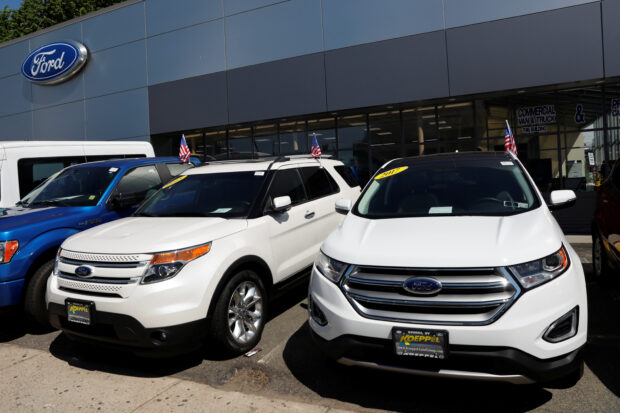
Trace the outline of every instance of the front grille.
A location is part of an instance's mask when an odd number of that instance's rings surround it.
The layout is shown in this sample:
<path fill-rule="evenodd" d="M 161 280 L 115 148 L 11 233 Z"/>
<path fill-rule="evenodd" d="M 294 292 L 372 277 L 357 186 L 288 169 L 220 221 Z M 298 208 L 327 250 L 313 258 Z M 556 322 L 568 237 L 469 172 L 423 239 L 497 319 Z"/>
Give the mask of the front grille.
<path fill-rule="evenodd" d="M 359 266 L 351 266 L 347 270 L 341 282 L 341 287 L 345 295 L 358 313 L 367 318 L 406 323 L 454 325 L 483 325 L 492 323 L 512 304 L 521 293 L 521 289 L 505 268 L 445 268 L 441 269 L 419 268 L 398 268 Z M 418 277 L 431 278 L 442 283 L 441 291 L 431 296 L 414 294 L 404 289 L 403 285 L 406 280 Z"/>

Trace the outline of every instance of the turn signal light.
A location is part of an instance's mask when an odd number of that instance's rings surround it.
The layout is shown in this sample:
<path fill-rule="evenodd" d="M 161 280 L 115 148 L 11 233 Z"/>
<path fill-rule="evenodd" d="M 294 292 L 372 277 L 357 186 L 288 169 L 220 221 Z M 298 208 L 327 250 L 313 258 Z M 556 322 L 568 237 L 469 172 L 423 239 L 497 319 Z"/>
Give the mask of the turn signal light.
<path fill-rule="evenodd" d="M 15 241 L 10 241 L 0 242 L 0 256 L 2 259 L 1 263 L 6 263 L 10 262 L 14 254 L 17 252 L 19 245 L 18 241 L 14 240 Z"/>
<path fill-rule="evenodd" d="M 200 246 L 194 247 L 187 249 L 170 252 L 159 253 L 154 255 L 150 263 L 151 265 L 174 262 L 188 262 L 193 260 L 209 252 L 211 247 L 211 242 Z"/>

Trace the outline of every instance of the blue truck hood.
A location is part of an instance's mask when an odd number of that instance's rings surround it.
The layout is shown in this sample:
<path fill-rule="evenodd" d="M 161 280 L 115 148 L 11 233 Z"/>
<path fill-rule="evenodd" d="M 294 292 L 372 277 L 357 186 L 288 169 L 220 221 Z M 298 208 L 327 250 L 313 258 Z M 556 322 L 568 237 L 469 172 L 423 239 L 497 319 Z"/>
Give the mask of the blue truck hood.
<path fill-rule="evenodd" d="M 26 241 L 39 234 L 53 229 L 65 227 L 80 228 L 80 223 L 98 215 L 97 213 L 98 207 L 53 207 L 31 208 L 14 207 L 10 208 L 0 208 L 0 240 L 16 239 L 22 242 Z M 81 224 L 86 227 L 87 224 Z"/>

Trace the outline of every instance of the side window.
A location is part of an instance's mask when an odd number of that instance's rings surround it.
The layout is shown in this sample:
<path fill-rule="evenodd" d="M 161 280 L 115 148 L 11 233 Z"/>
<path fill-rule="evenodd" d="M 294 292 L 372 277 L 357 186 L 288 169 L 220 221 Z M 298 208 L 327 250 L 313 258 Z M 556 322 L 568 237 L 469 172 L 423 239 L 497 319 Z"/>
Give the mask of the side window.
<path fill-rule="evenodd" d="M 292 205 L 296 205 L 305 202 L 307 199 L 300 176 L 296 169 L 287 169 L 285 170 L 280 170 L 276 172 L 269 190 L 269 199 L 273 199 L 277 197 L 288 195 L 291 199 Z"/>
<path fill-rule="evenodd" d="M 311 200 L 330 195 L 339 191 L 339 189 L 337 185 L 324 169 L 319 167 L 304 167 L 300 169 L 303 178 L 304 184 L 308 194 L 309 199 Z"/>
<path fill-rule="evenodd" d="M 356 177 L 350 167 L 343 165 L 338 165 L 334 167 L 334 168 L 338 173 L 345 181 L 352 188 L 360 185 L 357 178 Z"/>
<path fill-rule="evenodd" d="M 620 190 L 620 161 L 616 161 L 616 164 L 613 170 L 611 180 L 613 185 L 619 190 Z"/>
<path fill-rule="evenodd" d="M 126 173 L 122 178 L 116 188 L 116 192 L 127 195 L 135 195 L 136 202 L 140 202 L 154 193 L 162 186 L 162 182 L 158 172 L 154 165 L 150 165 L 148 166 L 138 167 Z"/>
<path fill-rule="evenodd" d="M 27 158 L 18 160 L 18 178 L 19 182 L 20 198 L 26 195 L 50 176 L 55 173 L 68 166 L 85 162 L 84 156 L 77 156 L 75 157 L 36 158 Z"/>
<path fill-rule="evenodd" d="M 171 176 L 174 177 L 181 174 L 183 172 L 191 167 L 193 165 L 190 163 L 176 163 L 172 164 L 165 164 L 169 171 Z"/>

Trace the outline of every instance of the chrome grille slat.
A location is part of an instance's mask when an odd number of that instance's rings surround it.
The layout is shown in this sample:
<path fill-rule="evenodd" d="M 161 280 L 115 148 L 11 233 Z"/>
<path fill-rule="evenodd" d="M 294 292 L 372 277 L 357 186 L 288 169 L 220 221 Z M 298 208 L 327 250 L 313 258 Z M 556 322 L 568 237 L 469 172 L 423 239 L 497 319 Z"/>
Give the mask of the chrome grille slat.
<path fill-rule="evenodd" d="M 428 324 L 463 325 L 482 325 L 491 323 L 504 313 L 508 308 L 521 294 L 521 288 L 505 268 L 406 268 L 357 266 L 352 265 L 347 270 L 340 284 L 341 289 L 358 313 L 365 317 L 389 321 Z M 432 278 L 442 283 L 442 290 L 434 296 L 417 295 L 403 289 L 404 281 L 416 277 Z"/>
<path fill-rule="evenodd" d="M 145 254 L 106 254 L 86 253 L 71 251 L 63 249 L 60 255 L 65 258 L 87 262 L 95 262 L 118 263 L 139 262 L 150 261 L 153 255 Z"/>
<path fill-rule="evenodd" d="M 97 262 L 77 260 L 69 259 L 64 257 L 60 257 L 60 262 L 72 265 L 79 266 L 87 265 L 95 267 L 104 268 L 133 268 L 140 267 L 146 265 L 149 261 L 143 262 L 135 262 L 119 263 L 101 262 Z"/>
<path fill-rule="evenodd" d="M 87 279 L 74 275 L 63 272 L 60 272 L 58 276 L 63 279 L 82 282 L 86 282 L 106 284 L 118 284 L 120 285 L 136 283 L 139 279 L 123 278 L 103 278 L 99 277 L 87 278 Z"/>

